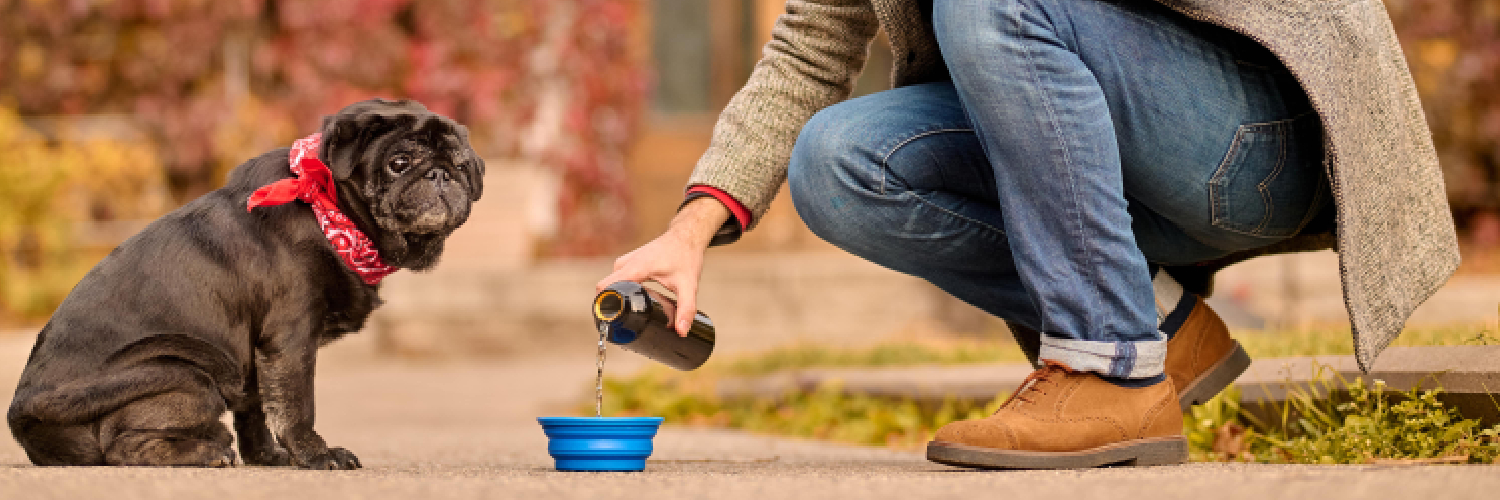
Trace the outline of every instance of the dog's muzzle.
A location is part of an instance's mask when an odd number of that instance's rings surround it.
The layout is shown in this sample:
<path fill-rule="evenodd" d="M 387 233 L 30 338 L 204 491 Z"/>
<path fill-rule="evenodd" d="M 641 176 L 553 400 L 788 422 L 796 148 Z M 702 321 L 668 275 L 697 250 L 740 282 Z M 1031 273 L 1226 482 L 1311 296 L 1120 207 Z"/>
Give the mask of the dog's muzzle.
<path fill-rule="evenodd" d="M 448 170 L 441 168 L 433 168 L 424 173 L 421 178 L 409 184 L 400 194 L 394 205 L 396 218 L 401 225 L 402 232 L 413 233 L 441 233 L 452 229 L 459 224 L 468 207 L 468 196 L 463 186 L 454 180 L 452 175 Z"/>

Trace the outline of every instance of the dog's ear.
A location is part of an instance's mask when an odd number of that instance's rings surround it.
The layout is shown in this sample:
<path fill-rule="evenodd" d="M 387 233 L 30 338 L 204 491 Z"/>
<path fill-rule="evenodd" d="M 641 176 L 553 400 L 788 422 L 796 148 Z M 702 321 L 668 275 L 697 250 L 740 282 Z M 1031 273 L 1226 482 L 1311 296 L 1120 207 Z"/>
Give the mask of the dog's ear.
<path fill-rule="evenodd" d="M 461 167 L 468 180 L 470 201 L 479 201 L 483 191 L 483 179 L 485 172 L 485 162 L 472 147 L 469 141 L 469 135 L 466 127 L 442 117 L 442 121 L 451 126 L 451 133 L 445 135 L 446 140 L 454 147 L 454 163 Z"/>
<path fill-rule="evenodd" d="M 333 115 L 325 116 L 321 127 L 322 141 L 320 157 L 338 180 L 347 180 L 361 162 L 377 161 L 376 155 L 380 149 L 375 142 L 399 127 L 419 127 L 436 116 L 419 103 L 411 100 L 395 101 L 377 98 L 351 104 Z"/>

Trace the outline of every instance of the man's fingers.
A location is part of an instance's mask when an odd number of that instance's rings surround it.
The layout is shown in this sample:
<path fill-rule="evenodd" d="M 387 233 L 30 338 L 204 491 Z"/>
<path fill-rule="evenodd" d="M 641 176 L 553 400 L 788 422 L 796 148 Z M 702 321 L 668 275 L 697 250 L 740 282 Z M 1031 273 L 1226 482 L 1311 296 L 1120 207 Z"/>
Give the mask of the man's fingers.
<path fill-rule="evenodd" d="M 684 337 L 688 334 L 695 316 L 696 308 L 695 286 L 683 286 L 677 292 L 677 303 L 676 322 L 675 326 L 679 335 Z"/>
<path fill-rule="evenodd" d="M 695 283 L 690 281 L 679 282 L 679 276 L 654 276 L 652 279 L 676 296 L 675 305 L 676 311 L 673 319 L 672 328 L 681 336 L 686 336 L 692 322 L 695 299 Z M 686 323 L 682 319 L 686 317 Z"/>

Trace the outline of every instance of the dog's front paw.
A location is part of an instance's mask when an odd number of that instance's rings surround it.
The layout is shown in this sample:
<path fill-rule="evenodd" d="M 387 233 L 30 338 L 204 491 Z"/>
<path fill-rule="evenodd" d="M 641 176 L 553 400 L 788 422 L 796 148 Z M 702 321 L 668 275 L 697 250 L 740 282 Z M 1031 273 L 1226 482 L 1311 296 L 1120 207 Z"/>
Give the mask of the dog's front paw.
<path fill-rule="evenodd" d="M 233 449 L 230 449 L 225 451 L 223 455 L 218 459 L 209 463 L 208 467 L 222 468 L 233 467 L 237 464 L 236 455 Z"/>
<path fill-rule="evenodd" d="M 244 454 L 243 459 L 247 465 L 266 466 L 285 466 L 296 465 L 290 453 L 283 449 L 278 447 L 271 448 L 260 450 L 256 452 Z"/>
<path fill-rule="evenodd" d="M 334 447 L 329 449 L 326 453 L 315 456 L 304 464 L 306 468 L 317 470 L 351 470 L 361 468 L 362 466 L 357 457 L 346 449 Z"/>

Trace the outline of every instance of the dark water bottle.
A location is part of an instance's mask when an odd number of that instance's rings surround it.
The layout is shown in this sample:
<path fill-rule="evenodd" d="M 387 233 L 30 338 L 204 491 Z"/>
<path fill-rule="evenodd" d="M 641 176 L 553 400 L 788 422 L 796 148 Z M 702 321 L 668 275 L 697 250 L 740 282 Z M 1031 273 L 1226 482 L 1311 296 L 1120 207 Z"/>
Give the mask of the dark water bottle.
<path fill-rule="evenodd" d="M 672 325 L 676 312 L 676 302 L 635 282 L 621 281 L 609 286 L 597 295 L 593 304 L 593 313 L 597 328 L 602 330 L 608 324 L 608 341 L 676 369 L 686 371 L 695 369 L 702 365 L 711 354 L 715 343 L 715 329 L 709 318 L 701 312 L 695 312 L 694 320 L 687 335 L 680 337 Z"/>

